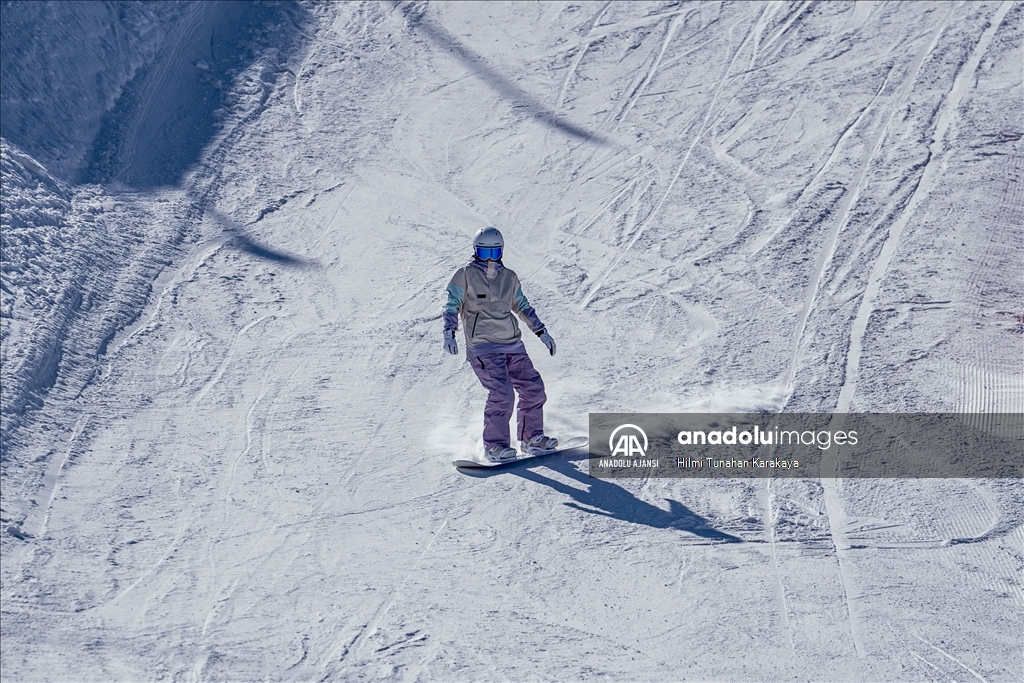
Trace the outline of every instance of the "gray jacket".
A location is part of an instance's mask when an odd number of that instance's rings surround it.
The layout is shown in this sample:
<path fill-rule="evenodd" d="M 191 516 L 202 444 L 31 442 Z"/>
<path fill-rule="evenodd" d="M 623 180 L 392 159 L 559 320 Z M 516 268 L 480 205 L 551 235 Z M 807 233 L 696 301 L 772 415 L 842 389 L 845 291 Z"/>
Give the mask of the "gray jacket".
<path fill-rule="evenodd" d="M 544 326 L 523 293 L 517 274 L 499 262 L 474 260 L 455 272 L 447 287 L 447 302 L 444 314 L 445 330 L 456 330 L 461 317 L 469 357 L 474 357 L 474 350 L 485 344 L 489 347 L 516 344 L 522 340 L 516 315 L 537 335 L 544 331 Z"/>

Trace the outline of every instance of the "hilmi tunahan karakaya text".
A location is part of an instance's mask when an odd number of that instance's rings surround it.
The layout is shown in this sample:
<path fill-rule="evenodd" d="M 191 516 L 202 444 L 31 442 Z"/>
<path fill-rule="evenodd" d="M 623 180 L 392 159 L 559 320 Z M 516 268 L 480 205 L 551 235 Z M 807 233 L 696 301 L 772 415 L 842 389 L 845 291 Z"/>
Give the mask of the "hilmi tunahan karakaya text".
<path fill-rule="evenodd" d="M 681 469 L 773 469 L 798 469 L 802 467 L 801 461 L 794 459 L 770 458 L 752 458 L 748 459 L 730 458 L 714 458 L 710 457 L 700 458 L 680 457 L 673 460 L 672 466 Z"/>
<path fill-rule="evenodd" d="M 681 457 L 668 460 L 668 466 L 680 469 L 700 470 L 731 469 L 798 469 L 802 467 L 802 463 L 795 459 L 769 458 L 751 458 L 747 459 L 731 458 L 714 458 L 710 457 L 700 458 Z M 598 460 L 598 468 L 635 468 L 658 469 L 660 465 L 659 459 L 618 459 L 611 458 Z"/>

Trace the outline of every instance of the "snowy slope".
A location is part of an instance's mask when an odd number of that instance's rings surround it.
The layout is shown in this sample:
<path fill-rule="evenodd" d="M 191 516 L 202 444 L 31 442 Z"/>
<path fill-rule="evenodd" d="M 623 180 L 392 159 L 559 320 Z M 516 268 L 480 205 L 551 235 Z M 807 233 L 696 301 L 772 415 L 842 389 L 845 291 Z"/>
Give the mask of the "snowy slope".
<path fill-rule="evenodd" d="M 77 175 L 100 128 L 103 115 L 114 106 L 128 83 L 151 63 L 172 32 L 186 4 L 169 2 L 129 3 L 86 2 L 6 2 L 3 7 L 4 14 L 0 36 L 0 91 L 4 112 L 0 128 L 5 139 L 31 150 L 37 160 L 58 175 L 68 178 Z"/>
<path fill-rule="evenodd" d="M 440 312 L 444 287 L 478 227 L 493 223 L 506 234 L 507 259 L 559 345 L 555 358 L 525 341 L 548 386 L 548 432 L 565 437 L 585 433 L 588 411 L 1024 411 L 1022 119 L 1024 5 L 1017 3 L 460 3 L 279 5 L 228 16 L 189 4 L 153 28 L 181 41 L 149 51 L 134 43 L 102 73 L 144 98 L 126 101 L 103 91 L 69 123 L 49 119 L 3 146 L 3 399 L 2 674 L 4 680 L 272 679 L 531 680 L 1018 680 L 1023 663 L 1024 486 L 1020 481 L 912 480 L 600 480 L 588 478 L 584 452 L 476 478 L 453 470 L 450 460 L 477 452 L 484 393 L 463 360 L 442 353 Z M 49 140 L 79 140 L 79 165 L 46 156 Z M 235 47 L 199 56 L 209 34 Z M 66 79 L 81 85 L 103 60 Z M 174 113 L 206 111 L 188 126 Z M 77 63 L 74 44 L 54 64 Z M 52 5 L 50 22 L 75 22 Z"/>

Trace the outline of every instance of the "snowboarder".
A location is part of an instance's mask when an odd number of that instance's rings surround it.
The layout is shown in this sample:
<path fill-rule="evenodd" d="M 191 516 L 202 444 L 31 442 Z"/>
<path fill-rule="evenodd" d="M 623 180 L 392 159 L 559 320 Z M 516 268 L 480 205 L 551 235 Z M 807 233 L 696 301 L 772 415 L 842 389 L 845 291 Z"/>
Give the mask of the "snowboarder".
<path fill-rule="evenodd" d="M 444 314 L 444 345 L 448 353 L 455 355 L 458 351 L 455 335 L 461 316 L 466 342 L 466 356 L 481 383 L 489 392 L 485 408 L 483 437 L 486 459 L 492 462 L 514 459 L 519 455 L 510 445 L 509 424 L 516 392 L 519 397 L 517 416 L 517 433 L 523 455 L 533 455 L 550 452 L 557 448 L 557 440 L 543 434 L 543 406 L 546 400 L 543 381 L 527 354 L 514 313 L 538 336 L 553 357 L 555 353 L 555 342 L 524 295 L 517 274 L 502 264 L 503 236 L 495 227 L 480 228 L 473 239 L 474 257 L 470 263 L 456 271 L 447 287 L 447 301 Z"/>

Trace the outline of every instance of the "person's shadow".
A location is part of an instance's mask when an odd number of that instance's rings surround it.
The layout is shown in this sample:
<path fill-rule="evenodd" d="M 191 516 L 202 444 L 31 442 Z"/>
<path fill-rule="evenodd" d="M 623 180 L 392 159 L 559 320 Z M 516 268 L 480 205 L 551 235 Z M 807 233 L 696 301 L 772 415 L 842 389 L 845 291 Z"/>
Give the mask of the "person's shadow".
<path fill-rule="evenodd" d="M 668 499 L 669 509 L 665 510 L 640 500 L 628 491 L 609 480 L 597 478 L 577 469 L 574 463 L 590 457 L 587 448 L 583 447 L 538 460 L 531 460 L 502 467 L 501 471 L 519 476 L 535 483 L 545 485 L 574 499 L 563 504 L 581 511 L 656 528 L 681 530 L 711 541 L 730 543 L 742 542 L 742 539 L 711 527 L 707 520 L 698 515 L 677 501 Z M 582 490 L 545 476 L 532 469 L 541 465 L 586 485 L 586 489 Z"/>

